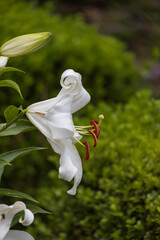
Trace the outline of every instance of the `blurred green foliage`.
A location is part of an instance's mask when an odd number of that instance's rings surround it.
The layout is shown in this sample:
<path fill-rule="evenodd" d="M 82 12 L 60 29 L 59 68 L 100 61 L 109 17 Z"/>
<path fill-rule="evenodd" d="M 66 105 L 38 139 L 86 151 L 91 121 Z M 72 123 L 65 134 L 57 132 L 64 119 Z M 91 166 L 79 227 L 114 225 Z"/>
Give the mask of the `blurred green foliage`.
<path fill-rule="evenodd" d="M 45 156 L 40 161 L 37 154 L 35 158 L 38 163 L 26 159 L 25 171 L 20 172 L 25 160 L 17 161 L 13 168 L 8 168 L 6 183 L 8 182 L 9 186 L 19 184 L 27 189 L 27 183 L 32 180 L 33 186 L 29 185 L 28 193 L 32 193 L 47 210 L 52 211 L 53 215 L 35 217 L 35 224 L 29 229 L 36 239 L 79 240 L 87 239 L 88 240 L 119 240 L 142 239 L 151 240 L 160 238 L 160 233 L 159 229 L 160 223 L 160 153 L 160 101 L 151 99 L 149 91 L 141 91 L 125 105 L 117 104 L 112 106 L 104 102 L 99 103 L 96 108 L 92 105 L 88 105 L 85 110 L 92 119 L 97 119 L 97 115 L 103 113 L 105 117 L 104 121 L 102 125 L 102 129 L 96 149 L 91 148 L 91 157 L 88 161 L 83 163 L 84 171 L 83 180 L 79 187 L 76 197 L 69 196 L 66 192 L 72 184 L 58 179 L 59 156 L 54 153 L 52 149 L 45 151 Z M 85 124 L 89 121 L 88 117 L 84 117 L 80 120 L 78 115 L 74 119 L 76 124 Z M 22 180 L 20 184 L 17 179 L 12 179 L 15 169 Z M 78 146 L 81 157 L 85 156 L 84 149 Z M 35 173 L 33 177 L 33 164 L 36 164 Z M 38 169 L 43 167 L 43 173 Z M 90 138 L 90 144 L 94 143 Z"/>
<path fill-rule="evenodd" d="M 81 16 L 69 16 L 64 18 L 58 15 L 52 15 L 49 11 L 49 5 L 43 8 L 35 9 L 29 4 L 23 1 L 8 0 L 4 1 L 0 1 L 0 27 L 1 31 L 0 40 L 1 44 L 10 39 L 18 35 L 29 33 L 45 31 L 49 31 L 53 33 L 53 40 L 45 47 L 37 52 L 24 56 L 10 59 L 8 65 L 15 66 L 25 71 L 26 75 L 24 76 L 19 73 L 15 73 L 9 76 L 19 84 L 23 90 L 23 94 L 26 106 L 32 102 L 55 96 L 60 88 L 59 81 L 62 72 L 68 68 L 72 68 L 76 71 L 81 72 L 84 78 L 83 82 L 86 87 L 94 98 L 95 102 L 100 99 L 107 99 L 115 101 L 126 101 L 129 96 L 134 93 L 141 83 L 141 70 L 136 66 L 134 54 L 126 51 L 126 47 L 124 43 L 111 37 L 98 34 L 95 28 L 87 25 L 83 20 Z M 12 97 L 12 92 L 8 90 L 8 94 L 11 98 L 6 97 L 6 92 L 1 94 L 1 104 L 13 104 L 13 100 L 18 104 L 21 100 L 16 98 L 14 94 Z"/>
<path fill-rule="evenodd" d="M 112 107 L 105 103 L 100 103 L 96 112 L 94 106 L 87 106 L 87 112 L 92 118 L 96 118 L 98 114 L 103 113 L 105 117 L 100 138 L 99 143 L 96 149 L 92 151 L 91 159 L 84 163 L 84 176 L 76 198 L 72 197 L 66 195 L 66 191 L 70 186 L 61 180 L 57 181 L 57 169 L 50 169 L 47 177 L 43 183 L 36 189 L 36 194 L 40 201 L 44 206 L 48 206 L 49 210 L 54 212 L 53 216 L 48 216 L 46 220 L 37 219 L 35 223 L 37 227 L 38 239 L 48 239 L 55 238 L 59 240 L 76 239 L 81 240 L 85 239 L 90 240 L 101 240 L 112 239 L 116 240 L 145 239 L 160 239 L 160 233 L 159 229 L 160 221 L 160 160 L 160 101 L 150 100 L 150 95 L 148 91 L 139 92 L 136 97 L 131 99 L 129 103 L 124 106 L 119 104 Z M 49 159 L 58 169 L 57 157 L 52 155 Z M 37 233 L 34 225 L 30 232 Z M 84 118 L 80 121 L 84 123 L 88 120 Z M 85 153 L 80 148 L 81 156 Z M 75 121 L 79 121 L 76 117 Z"/>

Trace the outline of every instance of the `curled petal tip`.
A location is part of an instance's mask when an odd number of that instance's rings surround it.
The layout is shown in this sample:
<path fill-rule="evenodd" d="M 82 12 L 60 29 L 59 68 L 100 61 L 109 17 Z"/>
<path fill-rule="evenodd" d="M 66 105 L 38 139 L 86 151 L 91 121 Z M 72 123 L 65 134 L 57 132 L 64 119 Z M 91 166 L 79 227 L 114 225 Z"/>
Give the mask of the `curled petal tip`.
<path fill-rule="evenodd" d="M 29 226 L 33 221 L 34 220 L 34 216 L 32 212 L 28 209 L 25 209 L 24 213 L 25 211 L 24 219 L 20 218 L 19 222 L 23 225 L 25 226 Z"/>

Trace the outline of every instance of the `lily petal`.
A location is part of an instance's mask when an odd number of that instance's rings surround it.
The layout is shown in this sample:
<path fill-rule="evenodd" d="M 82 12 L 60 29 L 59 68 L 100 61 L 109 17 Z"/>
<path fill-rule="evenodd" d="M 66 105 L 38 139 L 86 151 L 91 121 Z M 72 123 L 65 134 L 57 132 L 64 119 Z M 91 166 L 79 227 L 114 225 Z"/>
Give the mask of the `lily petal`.
<path fill-rule="evenodd" d="M 25 209 L 24 211 L 25 215 L 24 213 L 24 219 L 20 218 L 19 223 L 20 223 L 25 226 L 29 226 L 33 221 L 34 220 L 34 216 L 32 212 L 28 209 Z"/>
<path fill-rule="evenodd" d="M 76 149 L 74 145 L 73 145 L 71 140 L 69 139 L 67 139 L 63 141 L 65 147 L 63 152 L 60 158 L 60 163 L 59 174 L 59 178 L 61 178 L 67 181 L 71 181 L 76 174 L 78 170 L 76 166 L 73 164 L 72 159 L 72 154 Z"/>
<path fill-rule="evenodd" d="M 75 195 L 76 193 L 77 187 L 81 181 L 82 177 L 83 170 L 82 167 L 81 159 L 77 150 L 74 144 L 71 139 L 67 139 L 60 142 L 59 140 L 58 144 L 65 150 L 60 150 L 54 143 L 49 140 L 50 143 L 52 147 L 57 153 L 61 154 L 60 160 L 59 177 L 59 178 L 63 179 L 67 181 L 71 181 L 74 177 L 74 184 L 73 186 L 67 193 L 71 195 Z"/>
<path fill-rule="evenodd" d="M 8 232 L 10 228 L 11 223 L 14 217 L 17 213 L 21 211 L 25 211 L 25 216 L 24 221 L 21 221 L 22 225 L 24 222 L 24 226 L 27 222 L 28 223 L 27 225 L 31 224 L 34 218 L 32 212 L 31 214 L 30 210 L 26 209 L 26 205 L 22 202 L 20 201 L 18 201 L 13 204 L 15 205 L 8 206 L 4 204 L 0 204 L 0 240 L 1 240 L 5 237 Z"/>
<path fill-rule="evenodd" d="M 50 129 L 52 138 L 54 139 L 58 139 L 71 138 L 74 134 L 74 126 L 71 113 L 71 106 L 73 97 L 70 95 L 66 95 L 62 100 L 57 103 L 54 107 L 49 110 L 46 116 L 47 118 L 47 122 Z"/>
<path fill-rule="evenodd" d="M 67 69 L 69 70 L 64 71 L 62 75 L 61 76 L 61 80 L 60 82 L 62 87 L 63 87 L 58 96 L 61 96 L 66 94 L 67 93 L 72 94 L 73 96 L 72 109 L 72 113 L 76 112 L 77 111 L 82 108 L 89 103 L 90 99 L 90 96 L 88 92 L 83 88 L 81 79 L 81 75 L 73 70 L 71 69 Z"/>
<path fill-rule="evenodd" d="M 29 233 L 22 231 L 14 230 L 10 230 L 7 234 L 3 240 L 34 240 L 34 239 Z"/>
<path fill-rule="evenodd" d="M 72 153 L 72 163 L 75 164 L 73 165 L 77 167 L 77 171 L 75 176 L 74 179 L 74 183 L 73 187 L 69 190 L 66 192 L 71 195 L 75 195 L 77 190 L 77 188 L 81 181 L 83 172 L 81 159 L 78 152 L 76 148 L 75 148 L 73 152 Z"/>

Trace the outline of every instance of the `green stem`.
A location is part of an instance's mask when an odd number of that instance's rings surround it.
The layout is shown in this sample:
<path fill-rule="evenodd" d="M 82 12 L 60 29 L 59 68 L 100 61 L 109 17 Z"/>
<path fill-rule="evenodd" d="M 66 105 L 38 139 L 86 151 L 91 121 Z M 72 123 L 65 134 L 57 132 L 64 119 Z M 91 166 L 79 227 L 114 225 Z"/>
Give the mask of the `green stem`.
<path fill-rule="evenodd" d="M 14 118 L 2 128 L 1 127 L 0 132 L 4 131 L 4 130 L 10 126 L 23 116 L 26 112 L 26 110 L 21 110 L 21 112 Z"/>

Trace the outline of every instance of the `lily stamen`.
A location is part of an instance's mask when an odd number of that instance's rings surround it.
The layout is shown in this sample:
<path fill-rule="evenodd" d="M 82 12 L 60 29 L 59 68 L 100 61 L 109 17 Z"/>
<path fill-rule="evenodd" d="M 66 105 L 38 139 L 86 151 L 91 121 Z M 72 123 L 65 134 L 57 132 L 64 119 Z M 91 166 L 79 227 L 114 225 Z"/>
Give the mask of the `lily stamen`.
<path fill-rule="evenodd" d="M 97 137 L 95 133 L 91 130 L 88 130 L 88 132 L 92 134 L 94 140 L 94 144 L 93 147 L 96 147 L 97 143 Z"/>
<path fill-rule="evenodd" d="M 96 137 L 98 138 L 99 137 L 100 129 L 99 123 L 95 120 L 91 120 L 90 123 L 92 126 L 94 132 L 95 130 Z"/>
<path fill-rule="evenodd" d="M 77 139 L 79 138 L 74 137 L 74 138 L 78 143 L 84 147 L 84 144 L 79 140 Z"/>
<path fill-rule="evenodd" d="M 99 115 L 99 120 L 100 118 L 99 125 L 100 126 L 104 118 L 104 115 Z"/>
<path fill-rule="evenodd" d="M 74 125 L 75 129 L 78 129 L 87 128 L 85 129 L 90 128 L 92 127 L 90 125 L 86 126 L 79 126 L 75 125 L 75 127 Z"/>
<path fill-rule="evenodd" d="M 94 140 L 94 144 L 93 147 L 96 147 L 97 143 L 101 128 L 100 125 L 101 125 L 104 118 L 104 116 L 102 115 L 100 115 L 99 118 L 100 119 L 99 122 L 95 120 L 91 120 L 89 123 L 91 124 L 88 126 L 73 126 L 75 127 L 75 131 L 79 134 L 82 135 L 86 135 L 86 136 L 91 134 Z M 76 141 L 82 145 L 84 147 L 85 145 L 86 151 L 86 155 L 84 159 L 83 159 L 84 161 L 88 160 L 88 159 L 90 155 L 90 149 L 89 145 L 87 141 L 84 141 L 83 145 L 76 137 L 74 137 Z M 92 128 L 92 130 L 90 129 L 88 128 Z"/>
<path fill-rule="evenodd" d="M 86 149 L 86 155 L 84 159 L 82 160 L 84 161 L 88 160 L 90 155 L 90 149 L 89 145 L 87 141 L 83 141 L 85 142 L 83 143 Z"/>

